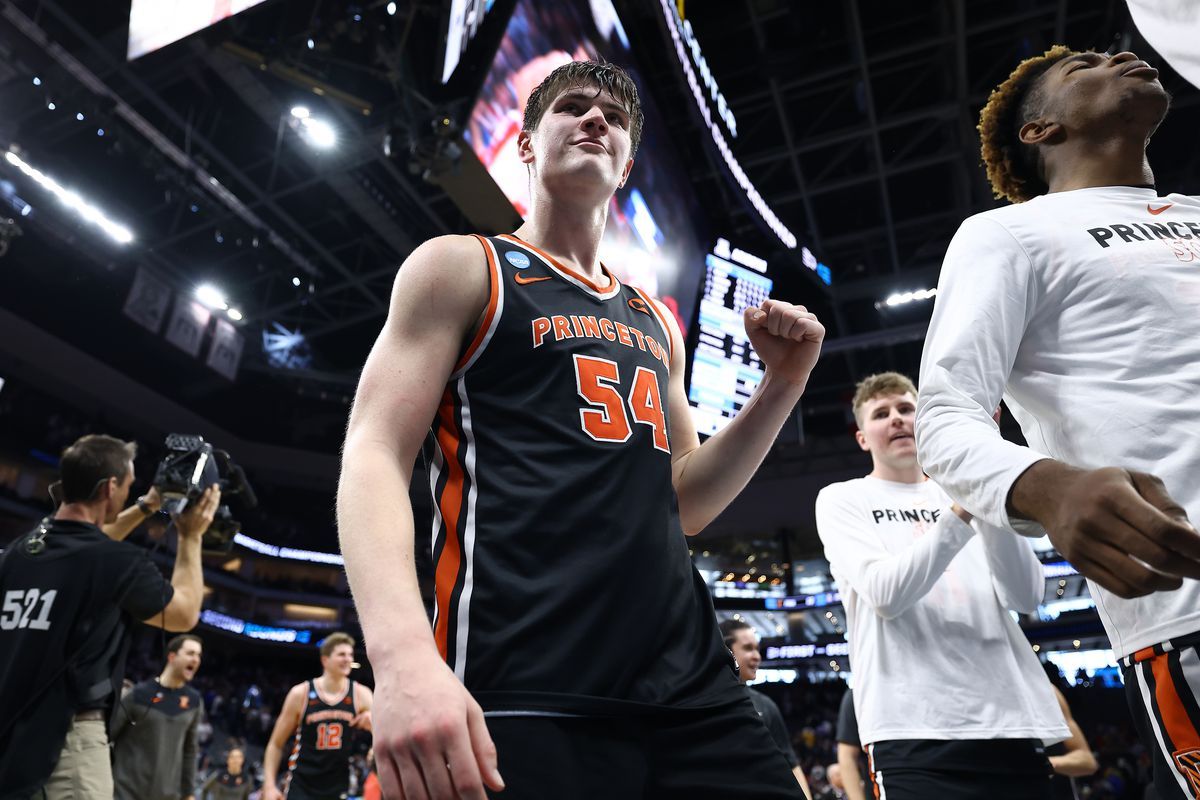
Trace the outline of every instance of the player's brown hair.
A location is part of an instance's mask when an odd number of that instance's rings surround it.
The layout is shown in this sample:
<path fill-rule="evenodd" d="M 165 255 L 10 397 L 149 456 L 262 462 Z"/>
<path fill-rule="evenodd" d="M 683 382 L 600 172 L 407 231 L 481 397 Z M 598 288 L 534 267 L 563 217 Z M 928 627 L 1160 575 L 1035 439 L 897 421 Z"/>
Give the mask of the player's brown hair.
<path fill-rule="evenodd" d="M 123 441 L 111 436 L 100 434 L 90 434 L 80 438 L 62 452 L 60 459 L 60 469 L 63 498 L 66 503 L 86 502 L 92 498 L 101 481 L 111 478 L 123 479 L 130 470 L 130 463 L 136 456 L 136 443 Z"/>
<path fill-rule="evenodd" d="M 991 94 L 981 113 L 978 128 L 981 140 L 981 155 L 993 193 L 998 198 L 1006 198 L 1013 203 L 1023 202 L 1048 192 L 1049 188 L 1040 170 L 1037 147 L 1020 142 L 1019 131 L 1022 126 L 1041 112 L 1044 99 L 1039 80 L 1052 66 L 1075 52 L 1063 45 L 1055 45 L 1043 54 L 1024 59 Z"/>
<path fill-rule="evenodd" d="M 334 649 L 340 645 L 348 645 L 353 649 L 356 645 L 356 640 L 348 634 L 341 632 L 335 632 L 326 637 L 320 646 L 320 655 L 323 657 L 331 655 Z"/>
<path fill-rule="evenodd" d="M 752 626 L 744 621 L 730 618 L 722 621 L 719 625 L 719 630 L 722 636 L 726 648 L 731 650 L 737 636 L 737 632 L 741 630 L 752 630 Z"/>
<path fill-rule="evenodd" d="M 910 393 L 916 398 L 917 390 L 911 379 L 904 375 L 896 372 L 883 372 L 866 377 L 857 384 L 852 403 L 852 408 L 857 424 L 861 428 L 863 423 L 862 410 L 867 402 L 880 397 Z"/>
<path fill-rule="evenodd" d="M 602 91 L 608 91 L 624 108 L 629 117 L 629 130 L 631 142 L 631 157 L 637 152 L 641 139 L 644 117 L 636 84 L 627 72 L 617 65 L 605 62 L 583 61 L 574 61 L 555 69 L 532 91 L 526 103 L 523 121 L 523 129 L 534 132 L 550 104 L 561 94 L 570 89 L 585 87 L 594 88 L 598 94 Z"/>
<path fill-rule="evenodd" d="M 187 641 L 194 641 L 203 648 L 203 642 L 201 638 L 195 634 L 186 633 L 173 637 L 167 644 L 167 653 L 177 654 Z"/>

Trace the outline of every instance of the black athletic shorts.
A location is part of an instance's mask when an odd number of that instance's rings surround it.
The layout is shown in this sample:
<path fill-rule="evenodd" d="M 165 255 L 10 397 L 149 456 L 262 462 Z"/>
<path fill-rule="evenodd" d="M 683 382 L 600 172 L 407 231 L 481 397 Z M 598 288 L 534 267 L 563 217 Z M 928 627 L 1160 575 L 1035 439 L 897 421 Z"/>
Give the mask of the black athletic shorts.
<path fill-rule="evenodd" d="M 316 792 L 293 780 L 288 783 L 285 793 L 286 800 L 345 800 L 348 795 L 348 788 L 335 792 Z"/>
<path fill-rule="evenodd" d="M 946 797 L 955 800 L 1053 800 L 1052 770 L 1041 743 L 1034 740 L 995 739 L 991 740 L 897 740 L 877 742 L 867 747 L 874 797 L 884 800 L 939 800 Z"/>
<path fill-rule="evenodd" d="M 1194 634 L 1140 650 L 1122 660 L 1125 688 L 1135 725 L 1142 741 L 1152 759 L 1154 784 L 1158 797 L 1164 800 L 1200 799 L 1200 634 Z"/>
<path fill-rule="evenodd" d="M 749 798 L 760 800 L 803 800 L 803 794 L 786 759 L 748 698 L 733 705 L 710 709 L 671 712 L 652 716 L 602 718 L 487 715 L 487 725 L 498 751 L 499 770 L 507 785 L 503 793 L 488 793 L 497 800 L 643 800 L 691 800 Z"/>

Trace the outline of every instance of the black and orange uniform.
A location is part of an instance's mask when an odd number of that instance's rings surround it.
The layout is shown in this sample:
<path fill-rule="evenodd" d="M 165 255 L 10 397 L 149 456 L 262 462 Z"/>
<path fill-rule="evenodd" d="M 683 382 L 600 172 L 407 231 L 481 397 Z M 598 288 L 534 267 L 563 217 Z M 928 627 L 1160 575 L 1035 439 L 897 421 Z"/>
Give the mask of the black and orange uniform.
<path fill-rule="evenodd" d="M 667 320 L 644 292 L 619 282 L 605 270 L 605 284 L 596 285 L 515 236 L 479 237 L 489 272 L 490 300 L 477 332 L 454 368 L 431 429 L 436 445 L 429 476 L 434 499 L 435 640 L 444 659 L 485 710 L 508 785 L 505 798 L 523 796 L 513 777 L 525 754 L 539 774 L 529 796 L 586 796 L 586 786 L 556 782 L 544 773 L 550 762 L 571 773 L 567 754 L 550 760 L 529 750 L 533 742 L 578 731 L 607 741 L 610 734 L 589 727 L 597 718 L 626 720 L 616 727 L 648 737 L 629 751 L 652 752 L 646 719 L 688 711 L 700 722 L 713 718 L 697 711 L 733 707 L 762 729 L 736 677 L 736 665 L 719 634 L 708 589 L 691 563 L 672 484 L 668 390 L 672 344 Z M 637 772 L 616 754 L 606 752 L 609 771 Z M 795 783 L 763 728 L 764 741 L 794 789 Z M 692 753 L 705 752 L 697 739 Z"/>
<path fill-rule="evenodd" d="M 1141 649 L 1121 659 L 1125 688 L 1135 725 L 1142 740 L 1157 745 L 1148 749 L 1152 760 L 1156 795 L 1163 800 L 1200 798 L 1200 634 L 1193 634 Z"/>
<path fill-rule="evenodd" d="M 332 703 L 326 702 L 317 690 L 314 680 L 309 679 L 306 704 L 296 731 L 294 746 L 288 761 L 288 775 L 285 794 L 288 800 L 339 800 L 347 796 L 349 788 L 349 765 L 353 731 L 351 723 L 356 715 L 354 699 L 354 682 L 350 680 L 345 695 Z"/>

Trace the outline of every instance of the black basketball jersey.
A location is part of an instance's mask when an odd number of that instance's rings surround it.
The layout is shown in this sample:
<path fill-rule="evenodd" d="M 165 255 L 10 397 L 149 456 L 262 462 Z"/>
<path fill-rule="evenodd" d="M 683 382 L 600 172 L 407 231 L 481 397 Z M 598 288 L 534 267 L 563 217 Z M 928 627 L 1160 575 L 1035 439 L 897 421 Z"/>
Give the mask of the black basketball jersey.
<path fill-rule="evenodd" d="M 490 276 L 490 301 L 480 329 L 461 357 L 442 398 L 432 431 L 436 444 L 429 477 L 434 497 L 435 638 L 442 656 L 487 711 L 546 711 L 593 713 L 718 705 L 741 698 L 731 655 L 718 635 L 709 590 L 691 563 L 672 484 L 667 400 L 671 339 L 665 318 L 646 294 L 607 275 L 607 286 L 595 285 L 514 236 L 480 238 Z"/>
<path fill-rule="evenodd" d="M 356 715 L 354 699 L 354 681 L 350 680 L 345 695 L 334 703 L 327 703 L 317 691 L 314 680 L 309 679 L 305 707 L 296 731 L 293 750 L 289 758 L 288 788 L 295 786 L 307 797 L 332 798 L 344 797 L 348 791 L 352 729 L 350 724 Z"/>

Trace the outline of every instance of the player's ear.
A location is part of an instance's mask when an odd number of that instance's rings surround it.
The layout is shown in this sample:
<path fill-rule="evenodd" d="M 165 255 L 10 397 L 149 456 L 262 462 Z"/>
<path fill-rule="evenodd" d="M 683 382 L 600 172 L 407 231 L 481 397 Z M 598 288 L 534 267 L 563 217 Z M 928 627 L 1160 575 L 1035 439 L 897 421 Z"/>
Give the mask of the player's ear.
<path fill-rule="evenodd" d="M 621 179 L 619 184 L 619 188 L 624 186 L 627 183 L 629 175 L 632 169 L 634 162 L 632 157 L 627 160 L 627 161 L 623 170 Z"/>
<path fill-rule="evenodd" d="M 866 441 L 865 436 L 862 431 L 859 429 L 855 431 L 855 438 L 862 451 L 869 451 L 869 447 Z"/>
<path fill-rule="evenodd" d="M 534 157 L 532 143 L 532 132 L 527 130 L 523 130 L 519 133 L 517 141 L 518 155 L 520 161 L 525 164 L 532 164 Z"/>

